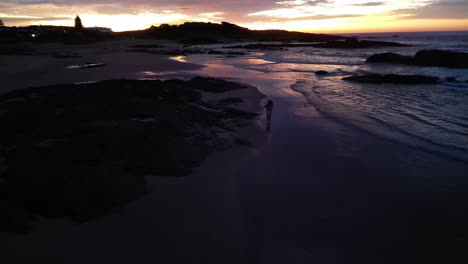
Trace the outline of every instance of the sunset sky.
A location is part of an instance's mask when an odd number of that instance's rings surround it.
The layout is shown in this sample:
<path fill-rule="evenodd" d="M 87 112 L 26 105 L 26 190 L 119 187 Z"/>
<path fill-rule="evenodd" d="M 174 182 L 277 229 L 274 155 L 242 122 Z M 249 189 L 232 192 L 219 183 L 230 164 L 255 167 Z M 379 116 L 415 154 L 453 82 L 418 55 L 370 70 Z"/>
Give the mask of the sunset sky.
<path fill-rule="evenodd" d="M 0 17 L 7 26 L 18 26 L 34 24 L 51 25 L 73 25 L 73 18 L 77 15 L 81 16 L 84 26 L 92 27 L 96 26 L 109 27 L 116 31 L 142 29 L 163 23 L 176 24 L 186 21 L 206 21 L 217 22 L 226 21 L 234 23 L 253 29 L 282 29 L 312 32 L 321 32 L 340 33 L 449 30 L 468 30 L 468 0 L 307 0 L 292 0 L 288 1 L 274 0 L 142 0 L 0 0 Z"/>

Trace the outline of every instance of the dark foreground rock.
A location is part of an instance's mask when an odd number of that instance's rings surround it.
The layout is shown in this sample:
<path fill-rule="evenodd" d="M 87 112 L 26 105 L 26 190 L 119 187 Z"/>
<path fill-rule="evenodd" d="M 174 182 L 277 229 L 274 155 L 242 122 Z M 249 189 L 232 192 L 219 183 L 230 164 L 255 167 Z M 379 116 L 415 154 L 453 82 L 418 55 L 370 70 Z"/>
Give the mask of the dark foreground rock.
<path fill-rule="evenodd" d="M 429 66 L 434 66 L 456 68 L 468 68 L 468 53 L 448 51 L 438 50 L 423 50 L 416 53 L 414 59 L 416 64 L 420 65 Z"/>
<path fill-rule="evenodd" d="M 396 53 L 388 52 L 386 53 L 382 53 L 373 55 L 366 60 L 367 63 L 383 63 L 402 64 L 412 64 L 413 62 L 413 57 L 409 56 L 404 56 Z"/>
<path fill-rule="evenodd" d="M 371 74 L 367 75 L 362 75 L 346 77 L 342 80 L 357 82 L 362 83 L 371 83 L 380 84 L 384 83 L 403 84 L 433 84 L 437 83 L 438 79 L 437 77 L 426 76 L 422 75 L 403 75 L 389 74 L 385 75 L 375 74 Z"/>
<path fill-rule="evenodd" d="M 275 50 L 289 48 L 313 47 L 317 44 L 311 43 L 283 43 L 279 44 L 261 43 L 257 43 L 253 44 L 241 45 L 232 46 L 228 46 L 224 48 L 233 49 L 250 49 L 269 50 Z"/>
<path fill-rule="evenodd" d="M 459 68 L 468 68 L 468 53 L 448 51 L 438 50 L 421 50 L 413 57 L 409 56 L 405 56 L 394 53 L 387 53 L 377 54 L 372 56 L 367 59 L 366 63 L 381 63 L 400 64 L 417 66 L 436 67 Z"/>
<path fill-rule="evenodd" d="M 315 74 L 319 76 L 322 76 L 327 75 L 330 73 L 328 71 L 320 70 L 318 71 L 316 71 Z"/>
<path fill-rule="evenodd" d="M 0 169 L 0 231 L 24 232 L 29 230 L 31 221 L 37 216 L 50 217 L 67 217 L 75 221 L 80 222 L 97 217 L 122 204 L 137 198 L 146 192 L 145 175 L 179 176 L 186 175 L 203 161 L 207 155 L 215 150 L 231 146 L 237 139 L 229 134 L 241 125 L 247 124 L 256 114 L 229 108 L 229 102 L 202 102 L 200 91 L 220 93 L 245 87 L 234 83 L 208 78 L 196 78 L 190 81 L 173 80 L 159 81 L 118 80 L 76 85 L 59 85 L 19 90 L 0 96 Z"/>

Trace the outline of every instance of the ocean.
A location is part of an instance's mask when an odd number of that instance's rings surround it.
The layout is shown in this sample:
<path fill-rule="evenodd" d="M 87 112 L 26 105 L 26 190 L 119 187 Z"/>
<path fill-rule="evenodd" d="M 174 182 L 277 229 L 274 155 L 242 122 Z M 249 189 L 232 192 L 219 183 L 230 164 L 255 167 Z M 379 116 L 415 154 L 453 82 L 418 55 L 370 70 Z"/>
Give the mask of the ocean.
<path fill-rule="evenodd" d="M 100 79 L 130 78 L 153 79 L 191 78 L 200 75 L 242 82 L 256 87 L 274 102 L 271 133 L 258 130 L 259 136 L 239 135 L 242 142 L 250 140 L 253 145 L 215 153 L 191 177 L 148 177 L 148 195 L 123 208 L 121 212 L 69 228 L 59 219 L 40 224 L 38 232 L 14 240 L 9 237 L 0 239 L 2 254 L 18 262 L 51 256 L 56 262 L 81 263 L 89 261 L 89 256 L 115 263 L 135 261 L 136 257 L 154 261 L 167 256 L 173 262 L 180 258 L 193 262 L 206 257 L 216 259 L 216 263 L 409 263 L 468 263 L 468 135 L 468 69 L 365 64 L 366 58 L 376 53 L 389 52 L 411 55 L 422 49 L 442 49 L 468 52 L 468 32 L 426 32 L 409 33 L 359 34 L 359 38 L 406 43 L 412 47 L 347 50 L 307 48 L 291 48 L 283 50 L 250 50 L 240 56 L 197 54 L 170 58 L 193 65 L 170 62 L 165 56 L 120 52 L 125 46 L 119 42 L 115 52 L 104 53 L 102 47 L 89 46 L 94 62 L 105 62 L 107 66 L 81 71 L 66 70 L 61 63 L 17 57 L 13 69 L 36 62 L 38 66 L 11 77 L 14 82 L 39 84 L 63 81 L 90 82 Z M 361 84 L 344 81 L 343 77 L 362 73 L 390 73 L 434 75 L 440 78 L 440 82 L 433 85 L 417 85 Z M 237 44 L 228 43 L 188 48 L 227 51 L 225 47 Z M 163 42 L 165 48 L 181 49 L 181 45 Z M 265 116 L 259 116 L 256 129 L 265 125 Z M 328 75 L 318 76 L 314 73 L 320 70 L 329 71 Z M 220 128 L 218 133 L 236 133 Z M 445 77 L 453 77 L 458 81 L 448 82 Z M 246 103 L 258 103 L 248 99 L 244 97 Z M 226 98 L 239 95 L 221 94 Z"/>
<path fill-rule="evenodd" d="M 467 212 L 468 161 L 468 69 L 453 69 L 434 67 L 418 67 L 384 64 L 365 64 L 366 58 L 376 53 L 393 52 L 405 55 L 413 55 L 420 50 L 435 49 L 468 52 L 468 32 L 426 32 L 422 33 L 401 33 L 359 34 L 360 39 L 398 42 L 412 45 L 408 47 L 347 50 L 310 48 L 290 48 L 282 50 L 249 50 L 245 56 L 205 55 L 193 55 L 172 58 L 180 61 L 204 65 L 204 69 L 185 72 L 187 79 L 196 75 L 209 76 L 247 83 L 256 87 L 275 103 L 272 120 L 272 131 L 268 138 L 268 143 L 253 159 L 247 170 L 238 172 L 235 181 L 242 194 L 243 213 L 249 228 L 249 248 L 260 263 L 465 263 L 468 244 Z M 437 84 L 425 85 L 363 84 L 344 81 L 344 77 L 364 73 L 387 73 L 432 75 L 441 78 Z M 223 51 L 231 44 L 204 47 Z M 314 73 L 320 70 L 329 71 L 327 75 L 319 76 Z M 166 78 L 180 78 L 182 73 L 178 72 Z M 447 82 L 446 77 L 454 77 L 457 81 Z"/>
<path fill-rule="evenodd" d="M 261 79 L 267 78 L 291 82 L 290 89 L 303 95 L 308 101 L 308 107 L 314 108 L 327 117 L 335 121 L 384 139 L 449 159 L 468 162 L 468 77 L 468 69 L 457 69 L 433 67 L 420 67 L 384 64 L 366 64 L 365 59 L 374 54 L 386 52 L 393 52 L 404 55 L 413 55 L 420 50 L 435 49 L 468 52 L 468 32 L 432 32 L 352 34 L 347 36 L 356 36 L 360 39 L 397 42 L 412 45 L 408 47 L 377 48 L 348 50 L 315 48 L 311 47 L 255 52 L 245 57 L 228 58 L 224 56 L 216 58 L 204 55 L 191 55 L 185 59 L 190 62 L 208 65 L 200 74 L 246 81 L 254 85 Z M 419 74 L 440 77 L 440 82 L 434 85 L 422 85 L 362 84 L 343 81 L 344 77 L 363 73 L 400 74 Z M 316 76 L 314 72 L 320 70 L 329 71 L 328 75 Z M 455 82 L 446 81 L 446 77 L 455 77 Z"/>

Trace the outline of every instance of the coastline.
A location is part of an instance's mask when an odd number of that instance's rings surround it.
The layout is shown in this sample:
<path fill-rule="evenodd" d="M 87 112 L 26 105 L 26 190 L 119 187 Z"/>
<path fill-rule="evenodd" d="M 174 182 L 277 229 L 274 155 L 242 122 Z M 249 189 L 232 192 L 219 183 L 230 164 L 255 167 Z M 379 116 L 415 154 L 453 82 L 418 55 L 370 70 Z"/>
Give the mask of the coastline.
<path fill-rule="evenodd" d="M 145 45 L 157 43 L 167 44 L 163 41 L 140 40 L 118 41 L 113 40 L 91 44 L 82 45 L 46 44 L 37 44 L 36 53 L 25 55 L 0 55 L 1 62 L 0 67 L 0 78 L 3 82 L 0 93 L 5 93 L 17 89 L 50 85 L 100 81 L 114 79 L 145 79 L 144 70 L 158 73 L 185 70 L 194 70 L 202 68 L 202 65 L 183 63 L 171 59 L 168 55 L 148 54 L 128 52 L 132 45 Z M 86 69 L 71 69 L 66 67 L 89 64 L 92 63 L 105 64 L 101 67 Z M 60 54 L 65 56 L 65 58 L 57 58 L 53 55 Z M 77 57 L 66 58 L 67 55 L 76 55 Z"/>
<path fill-rule="evenodd" d="M 251 129 L 259 133 L 251 141 L 261 142 L 255 149 L 241 147 L 213 154 L 188 178 L 147 178 L 153 189 L 153 193 L 127 206 L 116 214 L 82 225 L 72 226 L 66 225 L 54 230 L 57 225 L 45 224 L 35 233 L 12 242 L 2 238 L 0 245 L 14 258 L 23 253 L 24 248 L 31 249 L 31 256 L 19 256 L 25 258 L 49 255 L 52 262 L 84 263 L 89 255 L 96 256 L 96 260 L 127 263 L 136 259 L 141 262 L 158 260 L 201 261 L 216 263 L 283 263 L 296 259 L 312 262 L 365 263 L 402 263 L 435 257 L 444 258 L 443 254 L 463 242 L 464 237 L 458 234 L 465 231 L 466 209 L 466 165 L 448 160 L 378 138 L 326 117 L 309 104 L 304 96 L 291 89 L 292 82 L 286 78 L 269 75 L 225 65 L 212 65 L 199 61 L 207 67 L 185 72 L 180 76 L 203 75 L 244 82 L 255 86 L 275 102 L 271 135 L 261 133 L 261 126 L 254 125 L 238 132 L 253 136 Z M 310 75 L 298 73 L 291 78 L 302 79 L 311 78 Z M 426 255 L 429 248 L 437 248 L 442 251 Z M 148 210 L 154 206 L 162 210 Z"/>
<path fill-rule="evenodd" d="M 182 177 L 152 176 L 144 177 L 149 190 L 148 194 L 120 208 L 115 209 L 108 215 L 80 224 L 74 224 L 64 219 L 42 219 L 34 224 L 32 232 L 21 235 L 0 234 L 0 246 L 4 251 L 0 259 L 12 263 L 28 262 L 39 259 L 46 260 L 50 263 L 81 263 L 89 258 L 89 253 L 100 259 L 117 263 L 125 263 L 131 260 L 139 259 L 143 262 L 148 261 L 168 261 L 202 259 L 212 263 L 218 260 L 227 263 L 236 263 L 243 258 L 246 250 L 242 245 L 246 238 L 245 227 L 239 225 L 243 220 L 240 206 L 239 193 L 236 183 L 239 171 L 258 149 L 262 148 L 265 132 L 257 120 L 241 127 L 233 134 L 244 142 L 252 142 L 253 144 L 234 146 L 213 153 L 197 168 L 189 175 Z M 249 86 L 248 88 L 230 91 L 225 93 L 213 94 L 203 92 L 203 100 L 207 102 L 224 98 L 242 98 L 244 102 L 237 104 L 235 108 L 248 112 L 259 112 L 261 108 L 261 101 L 264 97 L 256 88 Z M 181 247 L 186 248 L 186 253 L 177 255 L 174 250 Z M 157 244 L 162 250 L 153 250 Z"/>

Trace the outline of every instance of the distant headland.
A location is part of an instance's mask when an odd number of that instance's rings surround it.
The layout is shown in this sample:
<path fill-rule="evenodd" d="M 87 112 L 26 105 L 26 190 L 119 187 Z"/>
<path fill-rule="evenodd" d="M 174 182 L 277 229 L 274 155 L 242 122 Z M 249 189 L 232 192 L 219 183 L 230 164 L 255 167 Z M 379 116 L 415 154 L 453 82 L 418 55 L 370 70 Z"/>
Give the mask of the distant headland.
<path fill-rule="evenodd" d="M 188 22 L 178 25 L 163 24 L 159 26 L 153 26 L 145 30 L 118 32 L 113 32 L 110 28 L 96 27 L 86 27 L 79 16 L 76 16 L 74 27 L 61 26 L 33 25 L 21 27 L 9 27 L 0 22 L 0 42 L 18 42 L 22 41 L 43 42 L 93 42 L 110 39 L 121 38 L 152 38 L 178 40 L 193 43 L 197 42 L 201 43 L 222 41 L 243 40 L 266 41 L 290 41 L 313 42 L 320 42 L 344 39 L 344 37 L 325 34 L 317 34 L 297 32 L 293 32 L 282 30 L 252 30 L 226 22 L 219 23 L 203 22 Z"/>

